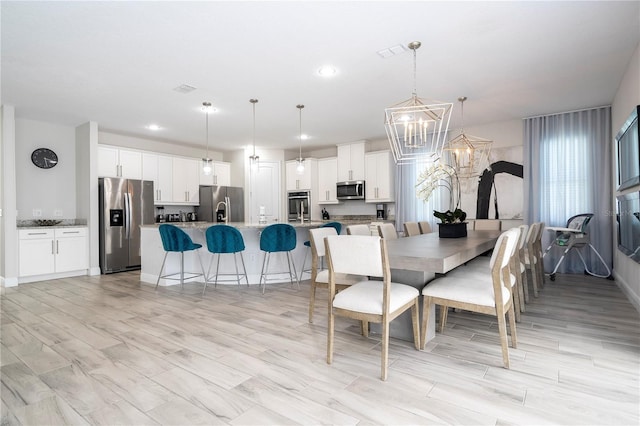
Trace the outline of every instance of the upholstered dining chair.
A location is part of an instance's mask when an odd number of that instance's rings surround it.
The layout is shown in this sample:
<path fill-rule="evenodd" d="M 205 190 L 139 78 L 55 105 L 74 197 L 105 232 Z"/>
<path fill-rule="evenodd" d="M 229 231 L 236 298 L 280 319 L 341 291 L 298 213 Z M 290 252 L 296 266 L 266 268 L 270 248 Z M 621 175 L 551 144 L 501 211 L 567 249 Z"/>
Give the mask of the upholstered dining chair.
<path fill-rule="evenodd" d="M 384 223 L 380 225 L 377 225 L 378 231 L 380 237 L 386 239 L 394 239 L 398 238 L 397 232 L 394 224 L 392 223 Z"/>
<path fill-rule="evenodd" d="M 193 242 L 189 235 L 177 226 L 169 224 L 163 224 L 159 226 L 159 231 L 165 254 L 158 276 L 155 288 L 157 289 L 160 279 L 175 280 L 180 280 L 181 289 L 184 288 L 184 280 L 195 278 L 201 275 L 206 282 L 206 276 L 202 262 L 198 251 L 203 245 Z M 184 254 L 189 251 L 196 251 L 198 258 L 202 273 L 194 272 L 185 272 L 184 267 Z M 167 257 L 170 252 L 175 252 L 180 253 L 180 272 L 161 275 L 165 267 Z"/>
<path fill-rule="evenodd" d="M 211 268 L 214 258 L 217 256 L 216 270 L 214 278 L 214 286 L 217 286 L 219 276 L 230 276 L 235 275 L 236 279 L 230 281 L 236 281 L 239 289 L 242 276 L 246 281 L 248 287 L 249 285 L 245 264 L 242 253 L 245 249 L 245 245 L 243 237 L 239 230 L 234 227 L 221 224 L 207 227 L 205 234 L 208 251 L 214 255 L 209 264 L 207 272 L 203 294 L 204 296 L 210 277 Z M 222 254 L 232 254 L 234 259 L 235 269 L 235 274 L 224 273 L 220 273 L 220 258 Z M 242 269 L 242 273 L 239 271 L 237 259 L 238 253 L 240 257 Z"/>
<path fill-rule="evenodd" d="M 272 253 L 285 253 L 288 267 L 288 272 L 292 286 L 295 279 L 299 289 L 299 282 L 290 252 L 296 248 L 296 230 L 291 224 L 277 223 L 268 226 L 263 229 L 260 236 L 260 249 L 265 253 L 261 270 L 259 285 L 262 286 L 262 293 L 264 294 L 269 275 L 283 274 L 287 272 L 269 272 L 269 265 Z"/>
<path fill-rule="evenodd" d="M 346 227 L 346 231 L 348 235 L 362 235 L 369 236 L 371 235 L 371 231 L 369 225 L 363 224 L 355 224 L 353 225 L 349 225 Z"/>
<path fill-rule="evenodd" d="M 441 311 L 440 332 L 444 332 L 444 325 L 449 307 L 496 316 L 497 320 L 504 366 L 509 369 L 509 360 L 507 330 L 507 318 L 508 318 L 512 347 L 517 348 L 516 326 L 513 310 L 514 308 L 511 295 L 510 258 L 509 254 L 518 243 L 518 229 L 512 229 L 501 234 L 495 246 L 490 260 L 491 272 L 491 280 L 479 280 L 474 278 L 473 273 L 468 276 L 451 277 L 447 276 L 433 280 L 423 288 L 423 316 L 421 334 L 422 350 L 426 343 L 426 333 L 432 305 L 438 305 L 442 307 Z"/>
<path fill-rule="evenodd" d="M 520 254 L 519 247 L 521 232 L 521 228 L 512 228 L 518 234 L 518 242 L 511 247 L 511 251 L 505 254 L 509 259 L 509 267 L 510 273 L 508 282 L 511 288 L 511 296 L 513 300 L 515 319 L 519 322 L 522 302 L 521 297 L 523 291 L 520 276 Z M 447 274 L 448 277 L 462 277 L 477 280 L 483 280 L 488 282 L 492 279 L 491 274 L 491 258 L 484 256 L 480 256 L 465 265 L 457 268 Z"/>
<path fill-rule="evenodd" d="M 311 243 L 309 239 L 303 243 L 305 247 L 308 247 L 309 249 L 305 251 L 305 255 L 299 276 L 298 277 L 299 281 L 301 281 L 305 272 L 311 274 L 311 268 L 305 269 L 306 263 L 307 258 L 310 251 Z M 333 221 L 335 222 L 328 222 L 321 225 L 320 227 L 331 227 L 335 229 L 338 235 L 341 233 L 342 227 L 342 223 Z"/>
<path fill-rule="evenodd" d="M 432 229 L 430 223 L 426 221 L 422 221 L 418 222 L 420 229 L 420 233 L 423 234 L 431 233 L 432 231 Z"/>
<path fill-rule="evenodd" d="M 309 303 L 309 323 L 313 323 L 313 316 L 315 304 L 316 288 L 328 288 L 329 278 L 329 270 L 321 268 L 321 261 L 325 256 L 325 247 L 324 238 L 333 235 L 338 235 L 335 228 L 329 227 L 321 227 L 314 229 L 310 229 L 310 236 L 312 259 L 310 298 Z M 336 291 L 339 291 L 366 278 L 359 275 L 345 274 L 336 274 Z"/>
<path fill-rule="evenodd" d="M 542 289 L 544 282 L 544 278 L 542 258 L 543 255 L 541 245 L 541 241 L 544 225 L 542 222 L 535 222 L 530 225 L 527 236 L 524 260 L 526 268 L 530 273 L 534 297 L 538 297 L 538 293 Z"/>
<path fill-rule="evenodd" d="M 410 308 L 413 324 L 414 344 L 417 350 L 420 346 L 418 316 L 418 303 L 419 291 L 411 286 L 392 282 L 385 239 L 374 236 L 327 236 L 324 241 L 329 268 L 329 307 L 328 324 L 327 363 L 332 364 L 333 358 L 335 315 L 363 321 L 363 335 L 367 335 L 368 322 L 381 323 L 381 379 L 386 381 L 388 372 L 389 326 L 391 321 Z M 366 279 L 336 293 L 337 274 L 351 274 L 382 278 L 382 280 Z"/>
<path fill-rule="evenodd" d="M 404 236 L 407 237 L 411 236 L 420 235 L 421 234 L 420 227 L 418 223 L 419 222 L 404 222 L 403 224 L 404 232 Z"/>
<path fill-rule="evenodd" d="M 474 230 L 501 230 L 501 221 L 496 219 L 475 219 L 474 224 Z"/>

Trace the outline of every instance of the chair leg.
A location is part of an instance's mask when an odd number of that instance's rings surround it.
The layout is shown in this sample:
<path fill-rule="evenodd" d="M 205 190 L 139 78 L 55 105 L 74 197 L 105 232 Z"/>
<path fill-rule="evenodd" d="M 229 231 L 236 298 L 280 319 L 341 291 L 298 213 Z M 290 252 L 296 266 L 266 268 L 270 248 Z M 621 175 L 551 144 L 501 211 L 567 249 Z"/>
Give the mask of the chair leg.
<path fill-rule="evenodd" d="M 157 290 L 158 285 L 163 272 L 168 252 L 165 252 L 165 256 L 164 256 L 161 268 L 159 272 L 155 288 Z"/>
<path fill-rule="evenodd" d="M 446 325 L 449 307 L 447 306 L 441 305 L 441 312 L 440 329 L 440 333 L 443 333 L 445 325 Z"/>
<path fill-rule="evenodd" d="M 369 336 L 369 322 L 365 320 L 362 320 L 361 323 L 361 333 L 363 337 L 368 338 Z"/>
<path fill-rule="evenodd" d="M 332 308 L 331 303 L 329 303 L 328 316 L 328 321 L 327 344 L 327 363 L 331 365 L 333 358 L 334 333 L 334 324 L 335 320 Z"/>
<path fill-rule="evenodd" d="M 238 266 L 237 261 L 236 253 L 233 254 L 235 268 L 237 281 L 238 289 L 239 292 L 240 290 L 240 278 Z"/>
<path fill-rule="evenodd" d="M 512 287 L 511 291 L 512 295 L 511 300 L 512 298 L 512 305 L 514 309 L 516 321 L 520 322 L 520 299 L 517 281 L 516 284 Z"/>
<path fill-rule="evenodd" d="M 287 251 L 286 253 L 289 270 L 290 279 L 292 287 L 293 287 L 293 279 L 295 278 L 296 283 L 299 291 L 300 287 L 300 281 L 298 277 L 297 273 L 295 269 L 295 265 L 291 257 L 290 252 Z"/>
<path fill-rule="evenodd" d="M 309 323 L 313 323 L 313 317 L 315 302 L 316 284 L 314 280 L 312 280 L 310 288 L 309 309 L 309 316 L 308 321 Z"/>
<path fill-rule="evenodd" d="M 180 252 L 181 257 L 180 268 L 180 280 L 181 290 L 185 289 L 184 288 L 184 252 Z"/>
<path fill-rule="evenodd" d="M 500 309 L 496 311 L 497 318 L 499 334 L 502 351 L 503 362 L 506 369 L 510 368 L 509 362 L 509 358 L 507 337 L 506 320 L 504 310 Z"/>
<path fill-rule="evenodd" d="M 267 279 L 266 278 L 266 271 L 268 271 L 269 264 L 270 260 L 270 252 L 265 252 L 265 257 L 263 261 L 263 267 L 261 275 L 261 279 L 260 282 L 262 286 L 262 294 L 266 293 L 265 292 Z M 262 284 L 262 280 L 264 276 L 264 284 Z M 265 263 L 266 261 L 266 265 L 265 267 Z"/>
<path fill-rule="evenodd" d="M 420 337 L 419 314 L 419 301 L 417 297 L 416 298 L 414 304 L 411 309 L 413 330 L 414 344 L 416 350 L 420 350 Z"/>
<path fill-rule="evenodd" d="M 217 288 L 218 277 L 219 273 L 219 266 L 221 254 L 219 253 L 217 254 L 216 271 L 214 281 L 214 288 Z"/>
<path fill-rule="evenodd" d="M 244 273 L 245 279 L 248 287 L 250 286 L 249 284 L 248 277 L 245 264 L 243 257 L 243 255 L 241 251 L 240 254 L 241 262 Z"/>
<path fill-rule="evenodd" d="M 525 311 L 525 307 L 524 292 L 522 280 L 522 275 L 518 272 L 519 273 L 515 273 L 516 279 L 517 292 L 518 300 L 518 308 L 519 312 L 523 312 Z M 518 321 L 520 320 L 520 317 L 517 317 Z"/>
<path fill-rule="evenodd" d="M 425 350 L 426 342 L 427 330 L 430 316 L 431 304 L 431 298 L 424 295 L 423 300 L 423 314 L 421 331 L 420 342 L 421 346 L 421 350 Z"/>
<path fill-rule="evenodd" d="M 507 313 L 509 324 L 511 339 L 511 347 L 513 348 L 517 348 L 517 336 L 516 323 L 512 310 L 508 310 Z"/>
<path fill-rule="evenodd" d="M 387 320 L 382 323 L 382 339 L 381 370 L 381 380 L 386 381 L 388 372 L 388 359 L 389 337 L 389 321 Z"/>
<path fill-rule="evenodd" d="M 524 299 L 525 303 L 529 303 L 530 301 L 529 287 L 528 278 L 526 270 L 526 266 L 524 272 L 520 274 L 521 276 L 521 280 L 523 288 L 524 294 Z"/>

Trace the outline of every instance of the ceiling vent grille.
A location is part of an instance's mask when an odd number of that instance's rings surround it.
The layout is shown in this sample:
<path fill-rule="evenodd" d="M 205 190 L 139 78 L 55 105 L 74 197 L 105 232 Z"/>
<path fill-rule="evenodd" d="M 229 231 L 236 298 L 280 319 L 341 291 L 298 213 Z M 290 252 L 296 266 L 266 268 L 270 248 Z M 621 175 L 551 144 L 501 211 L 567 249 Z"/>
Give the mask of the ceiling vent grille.
<path fill-rule="evenodd" d="M 195 90 L 197 88 L 188 84 L 182 84 L 172 89 L 175 91 L 184 94 L 191 92 Z"/>
<path fill-rule="evenodd" d="M 402 53 L 407 51 L 408 50 L 406 46 L 402 45 L 397 45 L 378 51 L 377 54 L 382 58 L 388 58 Z"/>

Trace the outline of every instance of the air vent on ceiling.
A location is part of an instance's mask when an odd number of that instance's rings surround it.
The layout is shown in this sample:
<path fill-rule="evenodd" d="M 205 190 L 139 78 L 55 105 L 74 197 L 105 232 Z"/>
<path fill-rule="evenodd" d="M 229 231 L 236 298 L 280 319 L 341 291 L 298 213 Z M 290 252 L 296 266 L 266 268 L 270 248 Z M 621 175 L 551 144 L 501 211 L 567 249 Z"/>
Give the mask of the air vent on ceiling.
<path fill-rule="evenodd" d="M 186 84 L 182 84 L 172 90 L 185 94 L 193 91 L 196 90 L 196 87 Z"/>
<path fill-rule="evenodd" d="M 383 49 L 377 52 L 378 55 L 383 58 L 386 58 L 400 54 L 408 50 L 406 46 L 402 45 L 398 45 Z"/>

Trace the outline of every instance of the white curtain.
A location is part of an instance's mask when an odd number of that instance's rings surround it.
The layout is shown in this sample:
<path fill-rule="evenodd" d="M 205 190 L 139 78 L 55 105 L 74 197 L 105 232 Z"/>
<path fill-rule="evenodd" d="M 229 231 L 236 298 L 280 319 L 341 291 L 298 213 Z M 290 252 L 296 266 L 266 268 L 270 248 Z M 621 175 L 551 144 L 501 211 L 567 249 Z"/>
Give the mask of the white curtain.
<path fill-rule="evenodd" d="M 544 222 L 546 226 L 565 226 L 571 216 L 583 213 L 594 213 L 587 230 L 593 245 L 610 267 L 612 256 L 612 230 L 611 131 L 611 115 L 610 106 L 586 110 L 524 119 L 524 209 L 525 223 Z M 577 254 L 569 252 L 558 272 L 573 273 L 582 273 L 584 268 Z M 586 262 L 590 270 L 606 276 L 606 271 L 597 258 L 590 250 L 581 249 L 583 254 L 587 253 Z M 545 272 L 551 272 L 563 251 L 554 247 L 545 258 Z M 543 235 L 543 250 L 551 243 L 554 234 L 546 231 Z"/>
<path fill-rule="evenodd" d="M 432 229 L 437 232 L 437 223 L 440 221 L 433 216 L 433 210 L 446 210 L 443 205 L 448 206 L 448 189 L 434 191 L 427 203 L 417 197 L 416 192 L 416 185 L 418 181 L 418 175 L 433 163 L 425 161 L 417 161 L 411 163 L 396 167 L 396 177 L 395 181 L 396 191 L 396 203 L 395 226 L 398 231 L 403 231 L 403 222 L 409 222 L 428 221 Z"/>

